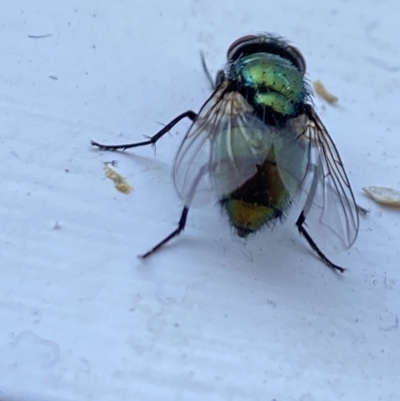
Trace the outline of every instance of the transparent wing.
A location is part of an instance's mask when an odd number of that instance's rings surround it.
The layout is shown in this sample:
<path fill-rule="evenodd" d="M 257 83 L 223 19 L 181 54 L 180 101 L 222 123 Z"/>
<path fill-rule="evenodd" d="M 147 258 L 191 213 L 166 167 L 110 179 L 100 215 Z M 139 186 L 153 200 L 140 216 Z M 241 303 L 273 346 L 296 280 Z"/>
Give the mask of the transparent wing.
<path fill-rule="evenodd" d="M 321 224 L 335 232 L 345 246 L 350 247 L 354 242 L 357 236 L 359 228 L 359 214 L 357 205 L 347 176 L 337 149 L 323 124 L 318 116 L 310 106 L 306 112 L 308 119 L 304 133 L 304 140 L 309 141 L 310 149 L 310 154 L 308 171 L 312 182 L 308 189 L 308 197 L 304 209 L 306 217 L 306 222 L 312 229 L 314 223 Z"/>
<path fill-rule="evenodd" d="M 173 170 L 175 186 L 180 197 L 184 200 L 186 205 L 203 203 L 213 191 L 219 196 L 225 195 L 237 188 L 254 175 L 257 171 L 257 165 L 264 161 L 273 142 L 273 135 L 265 135 L 266 125 L 253 113 L 253 109 L 239 93 L 225 90 L 229 82 L 224 82 L 214 93 L 201 109 L 197 119 L 189 129 L 177 153 Z"/>
<path fill-rule="evenodd" d="M 309 154 L 310 142 L 304 140 L 303 136 L 304 132 L 306 118 L 303 114 L 298 117 L 288 120 L 284 127 L 280 129 L 275 128 L 276 135 L 274 135 L 273 159 L 275 162 L 279 172 L 279 176 L 286 189 L 293 199 L 303 185 L 305 177 L 307 173 L 309 162 Z"/>

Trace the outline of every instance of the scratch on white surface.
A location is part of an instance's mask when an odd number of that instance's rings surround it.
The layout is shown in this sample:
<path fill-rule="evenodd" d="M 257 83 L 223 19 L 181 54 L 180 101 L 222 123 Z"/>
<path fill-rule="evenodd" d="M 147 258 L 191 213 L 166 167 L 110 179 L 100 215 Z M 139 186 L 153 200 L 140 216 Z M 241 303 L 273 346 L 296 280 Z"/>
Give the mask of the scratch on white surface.
<path fill-rule="evenodd" d="M 46 34 L 42 35 L 28 35 L 29 38 L 34 39 L 41 39 L 50 37 L 54 36 L 51 34 Z"/>
<path fill-rule="evenodd" d="M 378 327 L 383 331 L 398 331 L 399 327 L 399 322 L 398 315 L 395 315 L 395 323 L 393 325 L 386 327 Z"/>
<path fill-rule="evenodd" d="M 53 341 L 44 339 L 34 333 L 30 330 L 26 330 L 16 335 L 12 335 L 12 339 L 9 344 L 13 347 L 21 350 L 25 356 L 30 356 L 32 357 L 16 362 L 21 364 L 30 363 L 34 366 L 39 363 L 44 368 L 52 368 L 56 365 L 60 357 L 60 353 L 59 346 Z"/>

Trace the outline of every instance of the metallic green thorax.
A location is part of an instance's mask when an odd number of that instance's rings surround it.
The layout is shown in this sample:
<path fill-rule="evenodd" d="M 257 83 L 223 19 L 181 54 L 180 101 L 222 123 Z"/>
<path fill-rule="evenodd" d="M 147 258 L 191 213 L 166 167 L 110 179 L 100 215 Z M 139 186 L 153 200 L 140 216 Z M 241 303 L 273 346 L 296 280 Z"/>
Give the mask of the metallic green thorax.
<path fill-rule="evenodd" d="M 244 56 L 233 62 L 231 73 L 239 86 L 239 90 L 251 104 L 257 108 L 267 109 L 278 114 L 282 117 L 293 117 L 300 113 L 304 100 L 307 95 L 302 72 L 289 60 L 279 55 L 262 52 Z"/>

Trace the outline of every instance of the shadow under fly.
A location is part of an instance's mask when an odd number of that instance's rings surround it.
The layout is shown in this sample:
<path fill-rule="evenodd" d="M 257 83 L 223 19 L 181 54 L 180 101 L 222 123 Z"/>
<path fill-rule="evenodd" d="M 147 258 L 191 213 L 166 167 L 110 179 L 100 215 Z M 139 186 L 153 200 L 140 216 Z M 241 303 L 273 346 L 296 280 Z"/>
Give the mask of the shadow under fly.
<path fill-rule="evenodd" d="M 311 90 L 305 79 L 306 63 L 299 50 L 280 37 L 268 34 L 244 36 L 236 40 L 228 49 L 226 67 L 218 72 L 214 83 L 202 57 L 202 65 L 213 89 L 213 93 L 197 113 L 190 110 L 179 115 L 148 140 L 135 143 L 119 145 L 106 145 L 92 141 L 92 145 L 104 150 L 123 150 L 142 146 L 153 145 L 180 121 L 187 118 L 192 122 L 177 152 L 173 169 L 173 176 L 176 189 L 184 204 L 178 226 L 175 230 L 141 257 L 145 259 L 182 232 L 185 226 L 189 210 L 194 203 L 199 192 L 207 189 L 214 193 L 239 237 L 244 237 L 283 220 L 294 198 L 303 192 L 307 195 L 296 223 L 297 229 L 324 263 L 335 271 L 344 272 L 344 268 L 332 262 L 321 250 L 310 233 L 321 228 L 329 228 L 323 234 L 336 236 L 348 248 L 355 242 L 359 228 L 359 214 L 365 211 L 356 204 L 352 190 L 337 149 L 324 125 L 314 110 L 311 99 Z"/>

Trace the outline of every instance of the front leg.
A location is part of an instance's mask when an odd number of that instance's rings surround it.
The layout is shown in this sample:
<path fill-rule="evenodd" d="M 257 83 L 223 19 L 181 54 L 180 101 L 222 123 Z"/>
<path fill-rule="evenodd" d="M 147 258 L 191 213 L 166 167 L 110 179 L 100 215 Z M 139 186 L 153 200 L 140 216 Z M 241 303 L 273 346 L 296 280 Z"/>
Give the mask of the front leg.
<path fill-rule="evenodd" d="M 189 118 L 193 123 L 197 119 L 198 115 L 194 112 L 189 110 L 181 114 L 175 118 L 152 137 L 145 141 L 128 144 L 116 145 L 104 145 L 92 140 L 90 145 L 98 147 L 101 150 L 109 150 L 113 151 L 117 150 L 121 150 L 123 151 L 129 148 L 140 147 L 138 146 L 154 145 L 157 141 L 174 127 L 180 121 L 185 118 Z"/>

